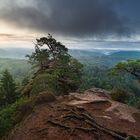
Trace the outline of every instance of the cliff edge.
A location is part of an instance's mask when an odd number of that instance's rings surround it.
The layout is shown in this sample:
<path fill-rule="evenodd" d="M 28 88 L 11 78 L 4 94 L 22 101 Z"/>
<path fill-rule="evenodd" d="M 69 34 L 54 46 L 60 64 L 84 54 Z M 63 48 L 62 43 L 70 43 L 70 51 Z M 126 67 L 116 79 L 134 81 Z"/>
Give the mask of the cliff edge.
<path fill-rule="evenodd" d="M 110 97 L 107 91 L 102 90 L 98 89 L 91 89 L 81 93 L 72 93 L 69 95 L 57 97 L 55 101 L 47 103 L 37 104 L 32 113 L 25 118 L 11 133 L 8 139 L 13 140 L 140 140 L 140 113 L 137 109 L 133 108 L 121 103 L 113 101 Z"/>

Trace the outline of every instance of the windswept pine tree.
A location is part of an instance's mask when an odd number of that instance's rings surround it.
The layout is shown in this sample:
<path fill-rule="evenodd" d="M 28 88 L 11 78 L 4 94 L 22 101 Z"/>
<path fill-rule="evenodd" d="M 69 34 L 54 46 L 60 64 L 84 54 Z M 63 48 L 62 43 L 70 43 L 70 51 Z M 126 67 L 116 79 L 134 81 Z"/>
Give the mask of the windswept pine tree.
<path fill-rule="evenodd" d="M 29 59 L 29 62 L 36 68 L 36 72 L 34 75 L 32 83 L 28 84 L 26 87 L 27 89 L 31 89 L 31 93 L 36 93 L 44 91 L 54 91 L 52 92 L 58 95 L 63 94 L 67 94 L 78 89 L 81 83 L 82 71 L 82 64 L 75 59 L 68 53 L 68 49 L 61 43 L 54 39 L 49 33 L 48 37 L 43 37 L 39 39 L 36 40 L 35 48 L 35 52 L 32 53 L 32 55 L 28 55 Z"/>

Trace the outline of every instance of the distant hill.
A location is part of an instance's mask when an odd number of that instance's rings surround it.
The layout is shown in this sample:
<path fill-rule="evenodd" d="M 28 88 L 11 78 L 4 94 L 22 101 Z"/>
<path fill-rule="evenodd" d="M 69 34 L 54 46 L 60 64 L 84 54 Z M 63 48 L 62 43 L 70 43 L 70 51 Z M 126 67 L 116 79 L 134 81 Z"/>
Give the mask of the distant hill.
<path fill-rule="evenodd" d="M 109 50 L 107 51 L 103 50 L 91 49 L 71 49 L 70 48 L 69 53 L 75 57 L 94 57 L 109 56 L 113 57 L 130 58 L 140 58 L 140 51 L 113 51 Z M 6 58 L 6 57 L 11 58 L 22 57 L 24 58 L 26 54 L 29 54 L 33 52 L 33 49 L 27 48 L 0 48 L 0 57 L 3 58 L 3 57 Z"/>
<path fill-rule="evenodd" d="M 25 59 L 25 56 L 28 54 L 32 54 L 30 53 L 34 50 L 26 48 L 0 48 L 0 58 L 6 58 L 21 59 Z"/>
<path fill-rule="evenodd" d="M 96 50 L 70 50 L 70 54 L 74 57 L 78 59 L 83 63 L 86 64 L 90 64 L 100 66 L 106 66 L 111 67 L 117 63 L 121 61 L 122 61 L 130 59 L 140 59 L 140 51 L 112 51 Z"/>
<path fill-rule="evenodd" d="M 129 59 L 140 59 L 140 51 L 119 51 L 103 50 L 89 49 L 85 50 L 79 49 L 70 49 L 69 52 L 72 56 L 80 61 L 85 64 L 91 64 L 99 66 L 99 65 L 104 66 L 111 66 L 121 61 Z M 22 49 L 24 48 L 3 48 L 5 49 L 0 49 L 0 58 L 4 58 L 21 59 L 26 59 L 25 55 L 30 54 L 34 51 L 32 49 L 28 48 Z"/>
<path fill-rule="evenodd" d="M 139 59 L 140 57 L 140 51 L 114 51 L 110 52 L 112 51 L 97 50 L 70 50 L 70 52 L 69 50 L 70 54 L 76 57 L 107 57 L 111 58 L 110 57 L 114 58 L 123 59 Z"/>
<path fill-rule="evenodd" d="M 140 57 L 140 51 L 120 51 L 112 53 L 108 56 L 120 59 L 139 59 Z"/>
<path fill-rule="evenodd" d="M 77 58 L 84 57 L 100 57 L 106 55 L 102 52 L 93 50 L 82 50 L 78 49 L 80 50 L 77 49 L 73 50 L 75 49 L 71 49 L 70 51 L 69 49 L 69 52 L 72 56 Z"/>

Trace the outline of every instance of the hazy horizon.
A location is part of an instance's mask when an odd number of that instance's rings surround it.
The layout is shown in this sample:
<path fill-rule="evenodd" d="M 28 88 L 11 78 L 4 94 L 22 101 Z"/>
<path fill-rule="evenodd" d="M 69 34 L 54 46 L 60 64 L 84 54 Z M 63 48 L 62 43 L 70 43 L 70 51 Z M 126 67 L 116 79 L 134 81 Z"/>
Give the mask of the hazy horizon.
<path fill-rule="evenodd" d="M 96 50 L 101 51 L 99 50 L 104 51 L 102 50 L 111 51 L 140 51 L 140 42 L 133 42 L 111 41 L 97 41 L 91 42 L 91 41 L 87 43 L 86 41 L 81 43 L 77 42 L 64 42 L 66 41 L 62 42 L 64 45 L 70 49 L 74 49 L 89 50 Z M 34 49 L 34 45 L 32 41 L 30 42 L 12 42 L 4 43 L 0 43 L 0 49 L 13 49 L 11 48 L 15 49 L 17 48 L 26 49 L 32 49 L 32 50 Z"/>

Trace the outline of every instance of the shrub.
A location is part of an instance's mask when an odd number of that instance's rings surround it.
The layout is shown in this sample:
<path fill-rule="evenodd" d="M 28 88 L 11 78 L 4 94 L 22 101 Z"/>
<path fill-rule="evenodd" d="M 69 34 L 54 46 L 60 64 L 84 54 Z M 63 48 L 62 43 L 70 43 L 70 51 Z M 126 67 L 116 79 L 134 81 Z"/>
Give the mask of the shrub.
<path fill-rule="evenodd" d="M 18 107 L 26 103 L 28 101 L 25 99 L 21 99 L 19 100 L 13 104 L 8 106 L 0 111 L 0 137 L 4 136 L 4 135 L 8 134 L 8 132 L 21 120 L 17 119 L 17 118 L 19 111 L 18 113 L 17 107 Z"/>
<path fill-rule="evenodd" d="M 52 74 L 44 73 L 46 74 L 41 74 L 36 77 L 33 81 L 33 84 L 31 92 L 32 95 L 36 95 L 40 93 L 41 92 L 45 91 L 50 92 L 54 92 L 52 93 L 57 94 L 58 90 L 58 80 L 57 75 L 53 74 Z"/>
<path fill-rule="evenodd" d="M 137 109 L 139 109 L 140 111 L 140 100 L 137 105 Z"/>
<path fill-rule="evenodd" d="M 30 93 L 32 89 L 32 81 L 30 81 L 24 88 L 22 92 L 21 92 L 23 96 L 27 96 L 28 98 L 30 95 Z"/>
<path fill-rule="evenodd" d="M 56 99 L 53 93 L 44 91 L 45 92 L 41 92 L 38 96 L 34 97 L 33 101 L 35 106 L 36 105 L 37 105 L 50 102 L 57 100 Z"/>
<path fill-rule="evenodd" d="M 123 89 L 114 89 L 113 91 L 112 89 L 111 95 L 112 99 L 119 102 L 126 103 L 128 102 L 126 101 L 128 101 L 130 97 L 130 93 L 127 93 L 129 92 Z"/>

